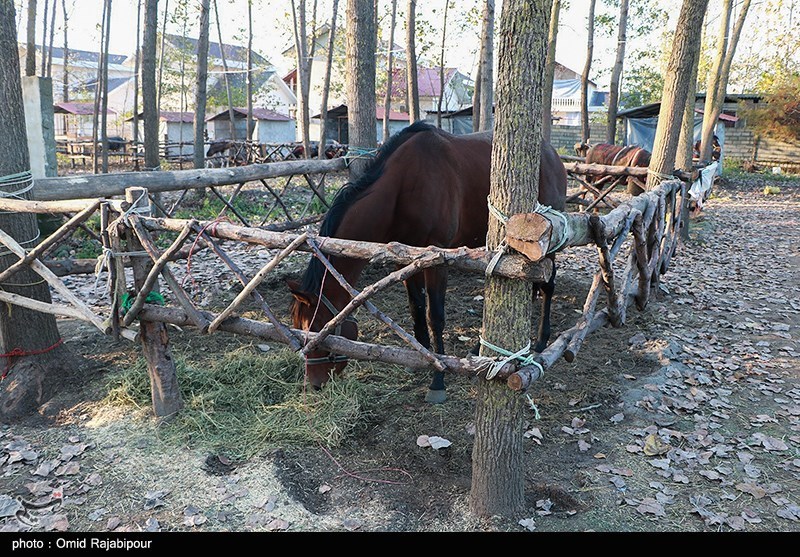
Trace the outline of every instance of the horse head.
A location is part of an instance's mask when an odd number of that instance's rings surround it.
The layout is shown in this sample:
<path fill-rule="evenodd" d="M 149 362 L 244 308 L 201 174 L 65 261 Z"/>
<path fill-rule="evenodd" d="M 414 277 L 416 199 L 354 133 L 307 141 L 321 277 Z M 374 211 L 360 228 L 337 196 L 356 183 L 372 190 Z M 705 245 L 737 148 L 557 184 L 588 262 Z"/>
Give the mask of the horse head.
<path fill-rule="evenodd" d="M 341 288 L 327 289 L 328 295 L 322 293 L 318 295 L 307 291 L 296 281 L 287 279 L 287 285 L 293 297 L 290 311 L 294 328 L 306 331 L 317 332 L 343 308 L 349 300 L 347 293 Z M 305 372 L 306 378 L 313 387 L 319 389 L 333 376 L 341 375 L 348 362 L 348 357 L 322 349 L 312 351 L 306 355 L 305 364 Z M 358 325 L 354 317 L 348 316 L 342 323 L 337 326 L 333 334 L 355 341 L 358 337 Z M 329 296 L 336 301 L 331 301 Z"/>

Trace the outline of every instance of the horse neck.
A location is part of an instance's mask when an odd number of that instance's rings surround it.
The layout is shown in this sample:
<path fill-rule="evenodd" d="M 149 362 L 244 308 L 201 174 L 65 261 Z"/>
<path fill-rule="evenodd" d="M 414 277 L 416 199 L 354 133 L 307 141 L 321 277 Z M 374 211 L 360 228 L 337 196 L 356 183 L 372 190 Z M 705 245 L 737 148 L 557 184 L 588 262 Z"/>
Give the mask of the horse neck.
<path fill-rule="evenodd" d="M 320 291 L 338 310 L 343 309 L 352 298 L 350 294 L 328 270 L 326 269 Z M 348 284 L 355 288 L 359 278 L 363 270 L 366 265 L 366 261 L 358 259 L 335 257 L 331 257 L 330 260 L 332 265 Z"/>

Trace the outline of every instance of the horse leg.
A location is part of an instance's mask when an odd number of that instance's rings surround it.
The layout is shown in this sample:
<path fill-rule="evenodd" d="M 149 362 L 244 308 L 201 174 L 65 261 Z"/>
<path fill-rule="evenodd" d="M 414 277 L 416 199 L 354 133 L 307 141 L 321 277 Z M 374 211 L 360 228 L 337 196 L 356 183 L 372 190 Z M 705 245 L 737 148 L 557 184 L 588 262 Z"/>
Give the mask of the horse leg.
<path fill-rule="evenodd" d="M 417 273 L 404 281 L 408 297 L 410 311 L 414 325 L 414 335 L 417 341 L 427 348 L 431 347 L 426 314 L 426 302 L 424 290 L 425 283 L 423 273 Z"/>
<path fill-rule="evenodd" d="M 433 337 L 435 351 L 440 354 L 444 354 L 444 347 L 443 336 L 445 324 L 445 300 L 447 285 L 447 270 L 443 268 L 432 268 L 424 270 L 428 302 L 428 321 Z M 446 399 L 444 372 L 434 369 L 432 381 L 425 401 L 432 403 L 443 403 Z"/>
<path fill-rule="evenodd" d="M 535 352 L 540 353 L 547 347 L 551 333 L 550 316 L 552 299 L 555 289 L 555 284 L 556 270 L 554 258 L 553 272 L 550 279 L 547 283 L 542 283 L 539 287 L 542 294 L 542 303 L 538 334 L 537 335 L 537 340 L 533 349 Z"/>

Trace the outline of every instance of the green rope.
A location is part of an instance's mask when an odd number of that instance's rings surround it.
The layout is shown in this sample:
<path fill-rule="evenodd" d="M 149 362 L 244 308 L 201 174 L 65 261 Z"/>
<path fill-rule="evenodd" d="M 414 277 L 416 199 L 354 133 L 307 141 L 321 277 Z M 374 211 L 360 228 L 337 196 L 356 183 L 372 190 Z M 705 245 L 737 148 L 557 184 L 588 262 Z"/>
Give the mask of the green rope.
<path fill-rule="evenodd" d="M 130 309 L 136 297 L 130 293 L 127 292 L 123 294 L 120 308 L 123 316 Z M 162 306 L 166 305 L 166 299 L 158 292 L 152 291 L 146 296 L 145 302 Z"/>
<path fill-rule="evenodd" d="M 524 368 L 524 366 L 535 365 L 539 369 L 541 374 L 544 374 L 544 370 L 541 364 L 535 360 L 535 356 L 530 353 L 531 342 L 529 340 L 526 346 L 516 352 L 512 352 L 503 348 L 486 341 L 483 337 L 479 337 L 480 344 L 501 355 L 505 358 L 495 362 L 492 367 L 487 373 L 486 379 L 492 379 L 505 364 L 515 359 L 519 361 Z"/>

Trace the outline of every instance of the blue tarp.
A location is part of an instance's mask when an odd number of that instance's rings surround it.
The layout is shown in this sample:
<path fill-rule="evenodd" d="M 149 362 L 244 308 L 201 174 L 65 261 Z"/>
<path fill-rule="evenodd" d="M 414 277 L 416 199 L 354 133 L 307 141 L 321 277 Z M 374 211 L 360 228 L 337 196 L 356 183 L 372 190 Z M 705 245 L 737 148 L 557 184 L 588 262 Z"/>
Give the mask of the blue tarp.
<path fill-rule="evenodd" d="M 651 152 L 652 152 L 658 119 L 658 116 L 643 118 L 628 118 L 626 145 L 637 145 Z M 717 135 L 721 148 L 719 163 L 717 167 L 717 173 L 721 176 L 723 164 L 725 135 L 725 128 L 724 123 L 718 121 L 715 131 L 715 135 Z M 694 141 L 699 140 L 702 134 L 702 117 L 696 117 L 694 124 Z"/>

